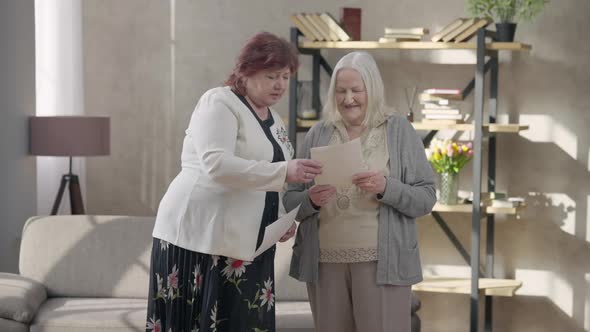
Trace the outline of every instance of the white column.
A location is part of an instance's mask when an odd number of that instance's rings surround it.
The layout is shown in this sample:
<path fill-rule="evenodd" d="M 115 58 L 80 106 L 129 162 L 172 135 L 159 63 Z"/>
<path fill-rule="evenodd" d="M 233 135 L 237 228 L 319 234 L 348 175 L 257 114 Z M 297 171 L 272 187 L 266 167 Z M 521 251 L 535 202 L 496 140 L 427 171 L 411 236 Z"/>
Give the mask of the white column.
<path fill-rule="evenodd" d="M 84 115 L 84 100 L 82 42 L 82 0 L 35 0 L 36 66 L 36 114 L 40 116 L 63 115 Z M 39 215 L 46 215 L 50 213 L 59 185 L 62 175 L 68 172 L 68 157 L 37 157 L 37 211 Z M 74 158 L 73 165 L 73 172 L 79 176 L 82 193 L 85 198 L 85 164 L 83 158 Z M 59 213 L 69 213 L 69 197 L 67 191 L 62 200 Z"/>

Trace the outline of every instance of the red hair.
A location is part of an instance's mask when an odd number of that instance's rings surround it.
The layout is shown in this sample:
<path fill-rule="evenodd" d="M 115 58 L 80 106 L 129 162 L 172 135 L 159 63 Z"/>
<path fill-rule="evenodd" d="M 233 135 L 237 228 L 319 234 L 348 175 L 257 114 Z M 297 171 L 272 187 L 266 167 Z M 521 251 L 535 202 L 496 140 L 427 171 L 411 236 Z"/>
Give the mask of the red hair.
<path fill-rule="evenodd" d="M 276 36 L 268 32 L 260 32 L 247 40 L 247 41 L 240 51 L 233 71 L 224 83 L 226 86 L 230 86 L 242 95 L 245 94 L 242 78 L 251 76 L 263 70 L 278 70 L 288 67 L 291 73 L 293 73 L 299 68 L 298 52 L 294 45 L 282 38 Z"/>

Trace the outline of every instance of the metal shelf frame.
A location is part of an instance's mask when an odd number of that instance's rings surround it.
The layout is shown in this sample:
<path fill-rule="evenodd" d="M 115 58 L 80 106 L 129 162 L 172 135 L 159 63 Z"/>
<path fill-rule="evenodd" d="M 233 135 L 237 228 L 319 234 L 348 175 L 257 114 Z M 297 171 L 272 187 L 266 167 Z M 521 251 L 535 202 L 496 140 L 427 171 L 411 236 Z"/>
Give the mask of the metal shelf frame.
<path fill-rule="evenodd" d="M 382 45 L 372 42 L 367 42 L 356 47 L 356 43 L 331 43 L 325 44 L 310 42 L 299 42 L 300 32 L 295 28 L 290 29 L 290 40 L 299 50 L 301 54 L 313 56 L 312 69 L 312 105 L 319 115 L 321 111 L 320 92 L 320 67 L 324 68 L 328 74 L 332 75 L 333 70 L 321 54 L 321 49 L 355 49 L 359 48 L 370 49 L 384 48 L 393 49 L 419 49 L 428 50 L 463 49 L 468 48 L 476 50 L 476 61 L 474 77 L 463 90 L 464 96 L 474 92 L 474 122 L 471 129 L 474 133 L 473 149 L 474 153 L 472 162 L 473 172 L 472 182 L 473 202 L 471 209 L 472 218 L 471 227 L 471 255 L 464 247 L 438 212 L 433 211 L 432 215 L 445 234 L 471 268 L 470 297 L 470 332 L 477 332 L 479 327 L 479 304 L 483 296 L 484 304 L 484 331 L 491 332 L 493 328 L 492 296 L 480 291 L 479 278 L 494 279 L 494 237 L 495 213 L 487 213 L 481 203 L 482 181 L 482 140 L 484 133 L 484 103 L 485 75 L 489 73 L 488 121 L 489 125 L 496 124 L 498 99 L 498 76 L 499 72 L 498 55 L 499 50 L 516 51 L 530 50 L 530 45 L 518 43 L 486 43 L 486 38 L 493 38 L 493 33 L 483 28 L 477 31 L 475 44 L 459 43 L 455 46 L 446 43 L 440 47 L 431 43 L 426 44 L 416 43 L 396 43 L 389 45 Z M 291 76 L 289 103 L 289 139 L 296 148 L 297 132 L 304 131 L 309 128 L 298 126 L 297 111 L 297 73 Z M 487 149 L 488 159 L 488 175 L 486 181 L 487 192 L 494 192 L 496 180 L 496 134 L 487 130 L 485 134 L 489 136 Z M 486 217 L 486 233 L 485 266 L 481 269 L 480 254 L 481 232 L 481 220 Z M 423 140 L 427 146 L 437 130 L 431 130 Z"/>

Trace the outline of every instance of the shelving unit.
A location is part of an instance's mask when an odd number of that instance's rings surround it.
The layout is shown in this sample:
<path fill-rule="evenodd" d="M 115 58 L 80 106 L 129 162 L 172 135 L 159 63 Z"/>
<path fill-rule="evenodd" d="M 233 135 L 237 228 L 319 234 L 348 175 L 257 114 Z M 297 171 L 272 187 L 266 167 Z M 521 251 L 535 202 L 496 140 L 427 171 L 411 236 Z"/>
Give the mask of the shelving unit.
<path fill-rule="evenodd" d="M 413 122 L 412 125 L 417 130 L 443 130 L 447 129 L 461 131 L 472 131 L 475 129 L 473 123 L 460 123 L 456 124 L 438 123 L 435 121 L 431 121 L 427 122 Z M 524 130 L 526 130 L 530 127 L 528 125 L 512 124 L 493 124 L 485 123 L 483 126 L 484 133 L 517 133 Z M 320 120 L 309 120 L 297 119 L 297 127 L 299 131 L 306 130 L 310 128 Z"/>
<path fill-rule="evenodd" d="M 447 50 L 452 49 L 456 50 L 463 49 L 469 49 L 473 50 L 477 49 L 477 44 L 466 42 L 459 43 L 449 42 L 427 42 L 423 41 L 401 42 L 389 42 L 385 43 L 374 41 L 362 41 L 314 42 L 304 41 L 299 43 L 299 47 L 302 49 L 375 49 L 395 49 L 418 50 Z M 486 49 L 496 51 L 500 50 L 521 51 L 530 50 L 532 46 L 517 42 L 493 42 L 491 43 L 486 43 Z"/>
<path fill-rule="evenodd" d="M 467 278 L 428 277 L 425 277 L 423 282 L 415 285 L 411 288 L 415 291 L 443 293 L 470 294 L 471 290 L 471 279 Z M 516 290 L 522 286 L 522 282 L 516 280 L 492 278 L 478 278 L 478 289 L 486 295 L 484 296 L 514 296 Z"/>
<path fill-rule="evenodd" d="M 412 288 L 417 291 L 465 294 L 470 294 L 470 331 L 474 332 L 478 331 L 479 309 L 479 301 L 483 297 L 485 301 L 484 310 L 484 331 L 492 331 L 492 296 L 513 296 L 522 283 L 516 280 L 494 278 L 494 236 L 495 214 L 518 215 L 523 208 L 500 208 L 483 205 L 481 200 L 482 184 L 482 139 L 484 135 L 488 137 L 487 153 L 488 157 L 488 176 L 486 180 L 486 191 L 495 192 L 496 164 L 496 135 L 500 133 L 516 133 L 529 128 L 524 124 L 496 124 L 498 88 L 498 55 L 499 51 L 516 52 L 525 52 L 531 49 L 530 45 L 520 43 L 486 42 L 493 34 L 482 28 L 477 33 L 476 42 L 453 43 L 413 42 L 401 42 L 381 43 L 373 41 L 325 42 L 299 41 L 300 32 L 295 28 L 291 28 L 291 42 L 297 46 L 301 54 L 312 55 L 312 106 L 319 114 L 321 107 L 319 92 L 321 67 L 331 76 L 333 71 L 320 52 L 325 49 L 375 50 L 379 49 L 394 50 L 421 50 L 434 51 L 457 50 L 476 50 L 475 76 L 463 90 L 463 97 L 474 92 L 474 108 L 472 123 L 451 124 L 430 122 L 416 122 L 412 124 L 416 130 L 429 131 L 423 141 L 427 146 L 438 130 L 449 129 L 460 131 L 472 131 L 474 152 L 472 161 L 473 173 L 472 190 L 473 194 L 473 204 L 447 205 L 437 204 L 431 214 L 460 254 L 471 267 L 471 278 L 429 277 Z M 472 213 L 471 255 L 463 246 L 439 213 Z M 312 120 L 302 120 L 297 118 L 297 74 L 291 77 L 289 105 L 289 138 L 296 147 L 296 132 L 306 131 L 318 121 Z M 485 270 L 480 267 L 481 223 L 484 217 L 487 221 Z M 484 79 L 486 74 L 490 74 L 487 120 L 484 124 Z"/>
<path fill-rule="evenodd" d="M 464 213 L 471 213 L 473 209 L 472 204 L 445 205 L 437 203 L 432 210 L 435 212 L 441 212 Z M 502 207 L 486 206 L 483 210 L 485 215 L 494 214 L 517 215 L 522 212 L 525 208 L 524 206 L 514 207 Z"/>

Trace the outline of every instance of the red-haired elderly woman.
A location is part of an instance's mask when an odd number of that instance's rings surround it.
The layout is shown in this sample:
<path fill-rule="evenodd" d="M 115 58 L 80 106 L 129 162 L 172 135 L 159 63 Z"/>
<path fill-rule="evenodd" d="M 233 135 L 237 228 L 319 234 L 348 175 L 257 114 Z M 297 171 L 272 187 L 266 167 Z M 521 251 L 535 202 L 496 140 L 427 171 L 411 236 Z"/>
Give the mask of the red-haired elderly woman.
<path fill-rule="evenodd" d="M 269 249 L 252 261 L 246 261 L 261 243 L 264 228 L 285 212 L 279 194 L 287 183 L 308 183 L 321 171 L 320 164 L 312 160 L 291 159 L 293 152 L 280 116 L 270 107 L 279 101 L 287 89 L 290 76 L 298 69 L 298 53 L 289 42 L 270 33 L 262 32 L 250 38 L 242 48 L 232 73 L 223 87 L 213 88 L 202 95 L 190 119 L 181 154 L 181 171 L 172 182 L 160 203 L 154 228 L 146 331 L 275 331 L 274 282 L 274 263 L 275 247 Z M 280 239 L 284 241 L 295 235 L 296 224 Z"/>
<path fill-rule="evenodd" d="M 364 167 L 368 170 L 353 175 L 351 186 L 336 188 L 330 185 L 290 184 L 283 200 L 288 211 L 301 204 L 297 220 L 301 220 L 294 245 L 290 274 L 297 279 L 306 282 L 317 332 L 409 332 L 411 316 L 411 285 L 421 281 L 422 277 L 416 233 L 415 218 L 429 213 L 436 201 L 432 169 L 426 158 L 422 142 L 409 122 L 391 112 L 385 104 L 383 83 L 377 66 L 373 58 L 366 52 L 353 52 L 344 56 L 335 66 L 323 112 L 327 118 L 313 127 L 307 134 L 304 145 L 304 157 L 312 147 L 340 144 L 360 137 Z"/>

